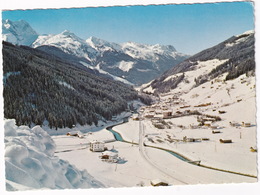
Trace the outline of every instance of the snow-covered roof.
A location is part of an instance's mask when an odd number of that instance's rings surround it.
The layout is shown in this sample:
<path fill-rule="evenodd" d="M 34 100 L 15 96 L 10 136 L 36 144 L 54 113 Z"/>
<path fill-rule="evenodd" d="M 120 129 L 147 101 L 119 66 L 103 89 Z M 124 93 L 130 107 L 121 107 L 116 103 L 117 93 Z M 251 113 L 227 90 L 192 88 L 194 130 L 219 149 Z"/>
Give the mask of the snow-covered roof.
<path fill-rule="evenodd" d="M 102 155 L 114 156 L 118 156 L 118 154 L 111 151 L 104 151 L 106 152 L 102 152 Z"/>
<path fill-rule="evenodd" d="M 92 140 L 94 141 L 89 142 L 92 144 L 106 144 L 102 141 Z"/>

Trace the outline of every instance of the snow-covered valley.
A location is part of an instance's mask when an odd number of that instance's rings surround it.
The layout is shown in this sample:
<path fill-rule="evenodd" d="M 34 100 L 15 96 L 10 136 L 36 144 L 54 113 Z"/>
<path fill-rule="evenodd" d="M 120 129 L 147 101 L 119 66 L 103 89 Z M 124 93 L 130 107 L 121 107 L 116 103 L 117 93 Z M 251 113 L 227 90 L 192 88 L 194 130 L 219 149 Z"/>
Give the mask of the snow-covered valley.
<path fill-rule="evenodd" d="M 57 154 L 61 158 L 69 160 L 77 166 L 91 170 L 91 174 L 96 178 L 105 183 L 107 178 L 110 178 L 108 185 L 113 187 L 142 185 L 149 186 L 152 180 L 158 178 L 168 182 L 173 185 L 196 184 L 225 183 L 245 183 L 257 182 L 257 152 L 253 152 L 251 148 L 256 148 L 256 125 L 255 116 L 256 112 L 255 103 L 255 77 L 247 77 L 243 75 L 238 78 L 230 81 L 222 82 L 221 78 L 216 79 L 215 82 L 207 82 L 200 86 L 192 89 L 188 92 L 185 85 L 179 87 L 171 92 L 161 96 L 161 101 L 156 104 L 149 107 L 144 107 L 139 110 L 139 117 L 135 113 L 129 122 L 114 127 L 113 130 L 119 133 L 126 142 L 114 141 L 116 142 L 107 143 L 108 149 L 114 148 L 120 156 L 124 158 L 127 162 L 120 164 L 109 164 L 100 161 L 98 157 L 100 154 L 91 152 L 86 148 L 88 155 L 84 156 L 84 150 L 80 150 Z M 197 114 L 184 114 L 195 112 L 199 112 L 203 116 L 219 117 L 222 120 L 199 125 Z M 200 166 L 191 164 L 177 158 L 166 151 L 147 146 L 152 146 L 176 152 L 187 158 L 191 161 L 200 161 Z M 171 108 L 175 116 L 163 119 L 163 108 Z M 145 158 L 140 151 L 140 124 L 143 129 L 142 139 L 143 138 Z M 155 122 L 161 117 L 161 123 L 165 125 L 163 128 L 156 127 Z M 66 147 L 59 144 L 63 138 L 59 136 L 54 138 L 56 143 L 62 147 Z M 74 152 L 76 156 L 81 156 L 82 160 L 77 161 L 77 158 L 71 158 Z M 226 140 L 232 140 L 232 143 L 221 143 L 219 139 Z M 89 142 L 92 138 L 88 139 L 89 135 L 79 141 Z M 155 115 L 153 119 L 149 118 L 147 113 L 152 113 Z M 98 133 L 109 133 L 105 128 Z M 250 124 L 248 127 L 241 124 L 243 122 Z M 184 141 L 184 137 L 195 141 Z M 124 180 L 125 176 L 132 179 Z M 94 168 L 98 164 L 98 168 Z M 84 162 L 89 162 L 88 165 Z"/>
<path fill-rule="evenodd" d="M 26 22 L 21 22 L 29 30 L 24 33 L 35 37 L 27 43 L 38 49 L 17 45 L 25 43 L 18 37 L 11 36 L 13 31 L 22 29 L 10 28 L 12 23 L 7 20 L 4 27 L 9 30 L 5 36 L 5 40 L 19 44 L 4 43 L 4 78 L 5 118 L 5 159 L 6 187 L 7 191 L 42 189 L 79 189 L 167 185 L 177 186 L 201 184 L 246 183 L 256 183 L 258 178 L 257 161 L 256 80 L 254 53 L 254 30 L 235 36 L 211 48 L 205 50 L 185 60 L 188 56 L 177 52 L 172 45 L 149 45 L 130 42 L 118 44 L 93 37 L 85 40 L 68 31 L 55 35 L 46 35 L 40 36 L 30 28 Z M 138 84 L 144 84 L 135 88 Z"/>
<path fill-rule="evenodd" d="M 224 80 L 226 73 L 221 75 L 194 88 L 195 78 L 208 72 L 225 61 L 211 60 L 197 63 L 197 68 L 185 73 L 185 79 L 179 83 L 177 88 L 169 92 L 160 94 L 160 101 L 156 102 L 150 106 L 139 105 L 138 113 L 133 113 L 128 122 L 121 123 L 132 114 L 125 112 L 109 122 L 99 122 L 97 126 L 77 126 L 70 128 L 51 130 L 47 126 L 30 128 L 25 126 L 16 127 L 13 119 L 6 122 L 5 133 L 6 152 L 5 156 L 7 173 L 6 180 L 8 190 L 48 189 L 65 188 L 121 187 L 150 186 L 152 181 L 162 181 L 170 185 L 241 183 L 257 183 L 256 110 L 255 76 L 244 74 L 233 80 Z M 90 151 L 91 142 L 96 141 L 103 143 L 110 154 L 117 155 L 117 160 L 112 163 L 102 159 L 103 153 Z M 113 130 L 119 134 L 119 141 L 107 128 L 114 125 Z M 47 174 L 55 170 L 55 175 Z"/>

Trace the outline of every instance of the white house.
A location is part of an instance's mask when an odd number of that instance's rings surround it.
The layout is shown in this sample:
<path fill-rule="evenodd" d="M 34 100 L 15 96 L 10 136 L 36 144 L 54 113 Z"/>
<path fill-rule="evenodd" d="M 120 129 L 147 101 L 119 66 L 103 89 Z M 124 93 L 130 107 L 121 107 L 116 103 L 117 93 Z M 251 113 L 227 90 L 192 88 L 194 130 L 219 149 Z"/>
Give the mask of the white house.
<path fill-rule="evenodd" d="M 90 150 L 94 152 L 101 152 L 105 151 L 105 143 L 100 141 L 94 141 L 90 142 Z"/>

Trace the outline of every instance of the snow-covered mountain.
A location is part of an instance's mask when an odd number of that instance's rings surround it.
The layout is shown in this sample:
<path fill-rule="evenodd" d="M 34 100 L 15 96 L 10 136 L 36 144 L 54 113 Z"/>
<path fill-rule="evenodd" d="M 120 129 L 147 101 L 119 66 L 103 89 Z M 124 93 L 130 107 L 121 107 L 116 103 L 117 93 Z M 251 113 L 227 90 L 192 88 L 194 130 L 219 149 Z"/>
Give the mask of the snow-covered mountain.
<path fill-rule="evenodd" d="M 63 50 L 65 52 L 69 54 L 75 55 L 79 57 L 83 57 L 91 61 L 97 55 L 97 51 L 87 44 L 86 45 L 86 41 L 78 37 L 73 33 L 67 30 L 66 30 L 61 33 L 56 35 L 45 35 L 39 36 L 37 40 L 36 39 L 32 45 L 35 48 L 44 45 L 54 46 L 59 48 Z"/>
<path fill-rule="evenodd" d="M 23 21 L 17 22 L 11 22 L 10 20 L 6 20 L 3 24 L 3 40 L 16 44 L 31 46 L 35 48 L 42 46 L 54 46 L 71 55 L 86 59 L 87 63 L 94 68 L 103 72 L 106 72 L 116 78 L 120 78 L 125 80 L 128 82 L 138 85 L 148 82 L 157 77 L 164 72 L 187 58 L 188 56 L 179 52 L 171 45 L 158 45 L 160 44 L 152 45 L 142 44 L 130 42 L 119 44 L 103 40 L 95 37 L 91 37 L 86 40 L 80 38 L 70 31 L 66 30 L 59 34 L 53 35 L 39 35 L 34 31 L 31 28 L 28 23 Z M 25 31 L 19 30 L 23 28 L 23 25 L 27 27 Z M 11 30 L 16 29 L 18 30 Z"/>
<path fill-rule="evenodd" d="M 132 42 L 122 43 L 122 50 L 127 54 L 134 58 L 142 59 L 147 60 L 156 61 L 159 59 L 158 55 L 162 55 L 175 58 L 173 57 L 180 55 L 173 46 L 169 45 L 166 46 L 157 44 L 156 45 L 152 45 L 140 44 Z"/>
<path fill-rule="evenodd" d="M 134 84 L 141 84 L 149 81 L 183 60 L 188 56 L 177 52 L 173 46 L 155 45 L 148 45 L 129 42 L 121 44 L 110 42 L 94 37 L 90 37 L 85 41 L 69 31 L 65 31 L 60 34 L 54 35 L 39 36 L 37 40 L 33 44 L 34 48 L 44 45 L 48 45 L 57 47 L 67 53 L 72 54 L 78 57 L 83 57 L 89 61 L 89 65 L 94 67 L 98 70 L 104 71 L 112 75 L 126 80 Z"/>
<path fill-rule="evenodd" d="M 244 74 L 253 74 L 255 69 L 254 48 L 254 31 L 248 31 L 244 33 L 233 37 L 211 48 L 207 49 L 192 56 L 181 63 L 172 68 L 167 71 L 161 76 L 148 84 L 144 85 L 143 88 L 146 91 L 159 93 L 163 93 L 168 92 L 176 88 L 180 88 L 180 86 L 185 86 L 186 91 L 188 91 L 195 87 L 219 77 L 223 80 L 230 80 L 238 77 Z"/>
<path fill-rule="evenodd" d="M 32 28 L 27 22 L 23 20 L 15 21 L 14 22 L 10 20 L 6 19 L 8 20 L 2 20 L 2 39 L 5 41 L 13 43 L 13 44 L 24 45 L 30 46 L 38 37 L 38 33 L 33 29 Z"/>

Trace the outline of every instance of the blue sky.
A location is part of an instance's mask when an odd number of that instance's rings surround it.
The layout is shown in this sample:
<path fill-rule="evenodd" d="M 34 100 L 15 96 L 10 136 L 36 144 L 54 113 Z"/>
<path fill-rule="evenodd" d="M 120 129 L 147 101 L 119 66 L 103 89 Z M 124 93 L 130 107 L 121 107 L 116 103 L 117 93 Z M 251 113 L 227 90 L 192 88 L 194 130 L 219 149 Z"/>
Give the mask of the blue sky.
<path fill-rule="evenodd" d="M 234 35 L 240 34 L 248 30 L 254 29 L 254 8 L 252 3 L 246 2 L 229 2 L 225 3 L 189 4 L 173 5 L 136 6 L 85 8 L 65 9 L 46 9 L 3 11 L 2 18 L 14 21 L 24 19 L 40 34 L 57 34 L 65 30 L 70 30 L 83 39 L 93 36 L 109 41 L 120 43 L 130 41 L 148 44 L 159 44 L 172 45 L 179 51 L 188 54 L 194 54 L 202 50 L 215 45 Z"/>

